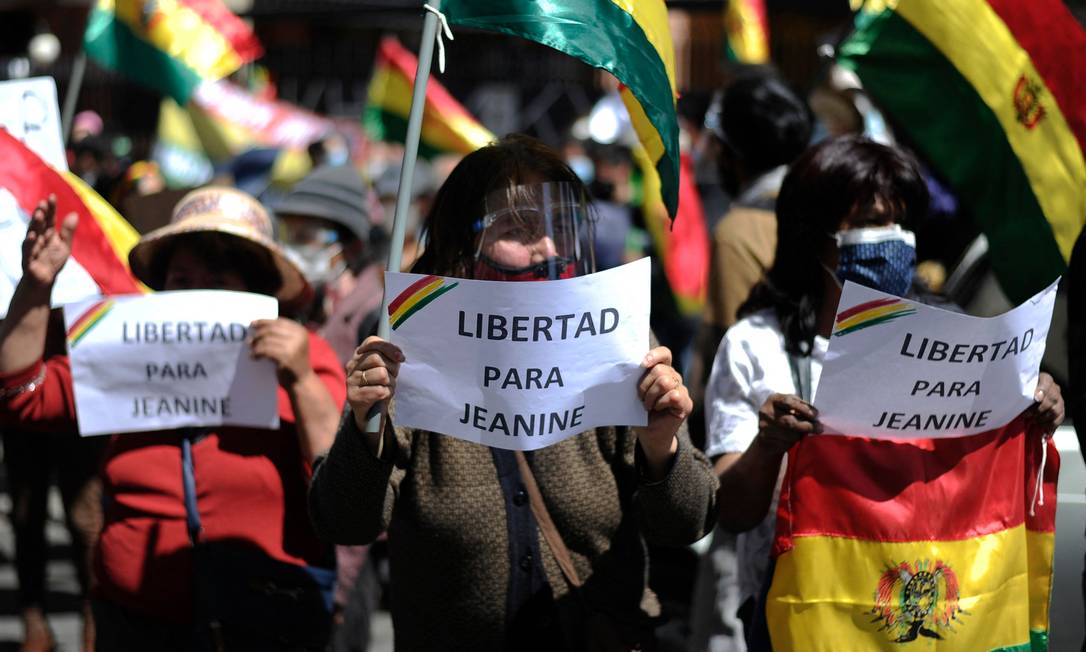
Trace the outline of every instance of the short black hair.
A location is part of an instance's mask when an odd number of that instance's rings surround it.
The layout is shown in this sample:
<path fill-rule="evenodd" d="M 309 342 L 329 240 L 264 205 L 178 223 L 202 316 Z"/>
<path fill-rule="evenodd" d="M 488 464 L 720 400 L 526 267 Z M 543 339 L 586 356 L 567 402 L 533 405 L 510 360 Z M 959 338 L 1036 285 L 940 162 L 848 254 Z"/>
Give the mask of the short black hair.
<path fill-rule="evenodd" d="M 904 150 L 880 144 L 861 136 L 849 135 L 823 141 L 804 152 L 791 167 L 783 182 L 776 204 L 778 239 L 774 262 L 764 281 L 754 288 L 739 312 L 740 317 L 765 308 L 774 308 L 781 323 L 788 352 L 797 355 L 809 355 L 816 330 L 818 313 L 823 303 L 823 271 L 820 256 L 823 246 L 846 218 L 859 212 L 878 212 L 889 215 L 894 222 L 908 226 L 925 216 L 929 203 L 927 187 L 916 160 Z"/>
<path fill-rule="evenodd" d="M 726 88 L 721 104 L 720 127 L 727 144 L 742 161 L 751 175 L 757 175 L 779 166 L 789 164 L 808 147 L 812 132 L 812 117 L 808 106 L 787 84 L 772 74 L 765 71 L 745 73 Z"/>

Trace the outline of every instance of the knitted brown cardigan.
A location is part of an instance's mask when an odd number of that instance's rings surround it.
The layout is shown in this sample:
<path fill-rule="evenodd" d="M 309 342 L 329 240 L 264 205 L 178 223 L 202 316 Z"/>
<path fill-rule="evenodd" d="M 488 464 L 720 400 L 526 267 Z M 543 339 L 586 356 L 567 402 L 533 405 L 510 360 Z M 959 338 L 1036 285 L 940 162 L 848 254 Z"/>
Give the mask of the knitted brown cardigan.
<path fill-rule="evenodd" d="M 506 638 L 506 594 L 511 574 L 505 503 L 491 451 L 486 447 L 435 433 L 397 429 L 395 450 L 385 450 L 380 461 L 369 451 L 352 418 L 347 417 L 328 455 L 317 463 L 309 493 L 310 515 L 320 537 L 338 544 L 365 544 L 388 529 L 391 572 L 392 613 L 397 650 L 503 650 L 513 643 Z M 644 541 L 665 545 L 684 545 L 703 537 L 715 522 L 716 476 L 704 455 L 693 447 L 683 426 L 678 450 L 667 477 L 658 482 L 648 482 L 640 476 L 641 454 L 631 430 L 600 427 L 533 453 L 531 466 L 555 524 L 571 552 L 588 601 L 593 607 L 624 615 L 638 614 L 648 572 Z M 544 541 L 539 542 L 545 574 L 561 610 L 581 611 Z"/>

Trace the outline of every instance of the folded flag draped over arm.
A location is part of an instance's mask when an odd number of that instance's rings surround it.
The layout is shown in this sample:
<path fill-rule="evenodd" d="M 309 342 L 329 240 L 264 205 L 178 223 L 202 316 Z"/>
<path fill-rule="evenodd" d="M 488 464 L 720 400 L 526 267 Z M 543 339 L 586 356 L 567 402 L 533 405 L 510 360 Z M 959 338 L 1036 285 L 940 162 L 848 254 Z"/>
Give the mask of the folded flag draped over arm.
<path fill-rule="evenodd" d="M 200 81 L 221 79 L 262 55 L 262 47 L 247 24 L 228 10 L 221 0 L 99 0 L 89 15 L 84 41 L 84 49 L 88 56 L 105 67 L 116 70 L 184 105 Z"/>
<path fill-rule="evenodd" d="M 865 87 L 943 178 L 947 179 L 988 237 L 991 263 L 1007 295 L 1016 303 L 1026 299 L 1061 275 L 1086 216 L 1086 82 L 1086 33 L 1060 0 L 898 0 L 859 11 L 854 32 L 838 49 L 840 63 L 856 71 Z"/>
<path fill-rule="evenodd" d="M 364 128 L 374 140 L 401 143 L 405 140 L 418 59 L 393 37 L 385 37 L 380 43 L 367 95 L 367 103 L 363 117 Z M 478 122 L 442 85 L 432 78 L 428 80 L 419 149 L 419 154 L 428 158 L 444 153 L 467 154 L 496 140 L 495 136 Z"/>
<path fill-rule="evenodd" d="M 621 93 L 640 141 L 654 163 L 661 181 L 661 193 L 669 215 L 676 217 L 679 198 L 679 162 L 678 125 L 675 109 L 674 51 L 669 30 L 667 10 L 663 0 L 567 0 L 561 3 L 542 3 L 531 0 L 445 0 L 440 6 L 450 24 L 521 37 L 553 48 L 611 73 L 624 85 Z"/>
<path fill-rule="evenodd" d="M 1047 650 L 1049 605 L 1052 582 L 1058 452 L 1023 416 L 1003 428 L 970 437 L 908 442 L 878 441 L 828 435 L 808 437 L 791 449 L 779 502 L 774 574 L 765 609 L 774 651 L 795 650 L 902 650 L 902 644 L 914 641 L 928 650 L 1041 652 Z"/>

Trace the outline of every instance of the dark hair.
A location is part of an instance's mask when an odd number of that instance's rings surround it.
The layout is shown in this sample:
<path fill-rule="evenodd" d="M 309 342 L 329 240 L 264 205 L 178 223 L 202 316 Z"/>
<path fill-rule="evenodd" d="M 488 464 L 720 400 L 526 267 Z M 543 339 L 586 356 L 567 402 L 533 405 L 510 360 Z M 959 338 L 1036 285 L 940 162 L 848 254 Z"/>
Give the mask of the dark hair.
<path fill-rule="evenodd" d="M 232 272 L 238 274 L 250 292 L 274 296 L 282 286 L 282 278 L 269 251 L 260 246 L 245 239 L 228 233 L 203 231 L 179 234 L 164 241 L 155 252 L 150 264 L 149 279 L 153 289 L 162 289 L 170 262 L 177 250 L 183 246 L 214 272 Z"/>
<path fill-rule="evenodd" d="M 850 135 L 824 141 L 808 150 L 793 164 L 783 182 L 776 204 L 778 239 L 774 262 L 765 280 L 753 289 L 749 298 L 739 309 L 740 317 L 765 308 L 774 308 L 780 321 L 788 353 L 808 356 L 816 333 L 818 315 L 823 303 L 824 275 L 820 255 L 842 222 L 852 214 L 879 212 L 906 226 L 926 213 L 928 205 L 927 187 L 914 158 L 901 149 L 882 145 L 863 137 Z"/>
<path fill-rule="evenodd" d="M 810 141 L 812 130 L 812 118 L 807 104 L 782 81 L 771 74 L 763 71 L 744 75 L 729 85 L 724 92 L 721 105 L 720 126 L 729 147 L 736 153 L 752 176 L 791 162 L 804 151 Z"/>
<path fill-rule="evenodd" d="M 516 185 L 538 181 L 568 182 L 575 186 L 578 194 L 588 196 L 584 185 L 559 154 L 539 140 L 520 134 L 511 134 L 464 157 L 452 171 L 439 190 L 423 225 L 425 249 L 411 270 L 417 272 L 471 278 L 475 249 L 475 223 L 485 215 L 485 198 L 491 191 Z"/>

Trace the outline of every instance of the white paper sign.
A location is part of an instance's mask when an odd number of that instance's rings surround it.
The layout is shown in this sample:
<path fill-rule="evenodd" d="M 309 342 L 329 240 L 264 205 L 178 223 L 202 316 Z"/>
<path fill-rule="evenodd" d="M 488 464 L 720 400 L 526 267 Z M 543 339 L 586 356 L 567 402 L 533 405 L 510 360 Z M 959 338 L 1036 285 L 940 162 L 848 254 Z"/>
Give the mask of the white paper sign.
<path fill-rule="evenodd" d="M 406 360 L 398 373 L 395 424 L 445 434 L 497 448 L 527 450 L 542 448 L 595 427 L 613 425 L 644 426 L 648 416 L 637 395 L 637 385 L 645 370 L 640 365 L 649 348 L 650 267 L 648 258 L 613 269 L 575 279 L 533 282 L 480 281 L 396 273 L 386 274 L 393 342 L 403 350 Z"/>
<path fill-rule="evenodd" d="M 897 439 L 936 438 L 975 434 L 1004 426 L 1032 404 L 1053 310 L 1058 281 L 1028 301 L 999 317 L 983 318 L 959 314 L 889 295 L 849 282 L 845 283 L 814 402 L 825 432 Z"/>
<path fill-rule="evenodd" d="M 69 170 L 63 140 L 55 80 L 50 76 L 0 82 L 0 125 L 53 167 L 64 171 Z"/>
<path fill-rule="evenodd" d="M 275 319 L 278 314 L 277 299 L 263 295 L 226 291 L 196 290 L 116 297 L 65 305 L 65 321 L 80 434 L 84 436 L 193 427 L 228 425 L 278 429 L 277 386 L 274 364 L 268 360 L 252 360 L 246 339 L 249 324 L 256 319 Z"/>

